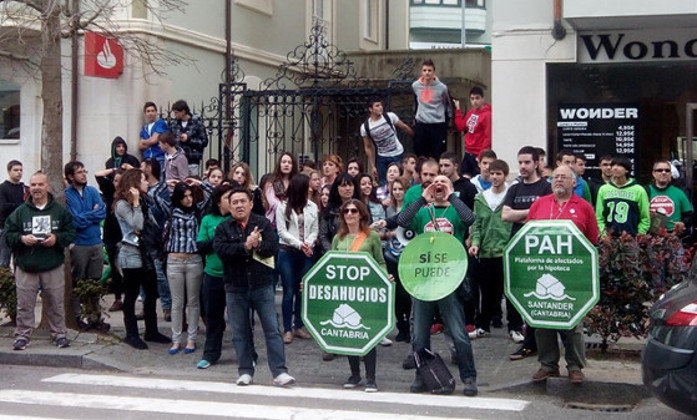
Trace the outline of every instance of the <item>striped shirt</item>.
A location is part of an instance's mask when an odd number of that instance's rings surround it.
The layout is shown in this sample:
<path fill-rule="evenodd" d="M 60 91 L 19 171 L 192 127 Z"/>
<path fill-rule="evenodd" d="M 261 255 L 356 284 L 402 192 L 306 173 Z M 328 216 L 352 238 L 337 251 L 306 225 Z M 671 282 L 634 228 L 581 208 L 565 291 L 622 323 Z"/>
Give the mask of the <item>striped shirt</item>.
<path fill-rule="evenodd" d="M 198 253 L 198 248 L 196 242 L 199 228 L 199 224 L 195 212 L 186 213 L 179 208 L 175 208 L 169 221 L 168 233 L 168 237 L 165 249 L 168 253 Z"/>

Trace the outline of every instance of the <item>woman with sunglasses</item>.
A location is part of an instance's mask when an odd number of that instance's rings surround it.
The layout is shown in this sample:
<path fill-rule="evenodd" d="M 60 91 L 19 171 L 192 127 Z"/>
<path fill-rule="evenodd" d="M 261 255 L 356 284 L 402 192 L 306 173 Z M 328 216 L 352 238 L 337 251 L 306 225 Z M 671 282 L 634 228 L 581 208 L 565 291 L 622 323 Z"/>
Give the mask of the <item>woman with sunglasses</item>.
<path fill-rule="evenodd" d="M 340 227 L 332 242 L 332 250 L 347 252 L 367 252 L 379 265 L 383 271 L 387 272 L 381 243 L 379 235 L 370 229 L 370 215 L 366 206 L 358 199 L 349 199 L 340 206 Z M 378 390 L 375 379 L 376 365 L 376 351 L 374 347 L 364 358 L 366 374 L 365 392 L 377 392 Z M 351 375 L 343 387 L 350 389 L 357 387 L 362 381 L 360 370 L 360 360 L 358 356 L 348 356 L 349 365 L 351 370 Z"/>

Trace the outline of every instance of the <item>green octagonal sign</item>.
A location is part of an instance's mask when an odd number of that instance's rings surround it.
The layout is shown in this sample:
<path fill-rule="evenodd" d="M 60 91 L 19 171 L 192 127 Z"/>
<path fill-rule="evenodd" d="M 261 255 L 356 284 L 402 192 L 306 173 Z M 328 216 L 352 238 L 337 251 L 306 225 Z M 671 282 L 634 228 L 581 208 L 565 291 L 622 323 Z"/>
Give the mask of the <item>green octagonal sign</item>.
<path fill-rule="evenodd" d="M 509 243 L 504 252 L 504 264 L 505 294 L 528 324 L 534 327 L 558 329 L 570 329 L 576 326 L 599 300 L 599 279 L 597 250 L 571 221 L 567 220 L 528 221 Z"/>
<path fill-rule="evenodd" d="M 303 278 L 304 288 L 302 295 L 302 318 L 306 328 L 325 352 L 361 356 L 366 354 L 394 328 L 394 309 L 395 293 L 394 284 L 390 282 L 386 274 L 368 253 L 360 252 L 343 252 L 331 251 L 324 255 Z"/>

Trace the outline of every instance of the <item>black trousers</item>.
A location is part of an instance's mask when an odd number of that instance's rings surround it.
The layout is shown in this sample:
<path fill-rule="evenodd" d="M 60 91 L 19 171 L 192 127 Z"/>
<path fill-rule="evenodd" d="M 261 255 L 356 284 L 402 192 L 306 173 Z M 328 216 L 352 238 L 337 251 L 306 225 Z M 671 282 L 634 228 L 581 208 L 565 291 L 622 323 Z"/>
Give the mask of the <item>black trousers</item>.
<path fill-rule="evenodd" d="M 107 245 L 105 246 L 111 269 L 111 281 L 109 285 L 110 292 L 114 294 L 115 300 L 121 300 L 123 292 L 123 279 L 121 274 L 117 268 L 116 259 L 118 255 L 118 248 L 114 245 Z"/>
<path fill-rule="evenodd" d="M 446 151 L 447 147 L 447 122 L 431 124 L 423 123 L 417 121 L 414 131 L 414 136 L 413 140 L 414 148 L 414 153 L 418 156 L 432 157 L 437 161 L 442 153 Z"/>
<path fill-rule="evenodd" d="M 497 258 L 481 258 L 477 264 L 475 275 L 475 284 L 479 291 L 481 297 L 479 314 L 476 323 L 477 327 L 489 331 L 493 316 L 501 316 L 501 301 L 503 293 L 503 257 Z"/>
<path fill-rule="evenodd" d="M 409 320 L 411 312 L 411 297 L 404 288 L 399 278 L 398 271 L 398 264 L 387 259 L 385 259 L 388 273 L 393 275 L 395 280 L 395 289 L 396 293 L 395 306 L 395 313 L 397 328 L 398 332 L 404 334 L 410 334 Z"/>
<path fill-rule="evenodd" d="M 366 377 L 367 381 L 375 381 L 376 371 L 376 350 L 374 347 L 371 351 L 364 356 L 364 364 L 366 373 Z M 351 371 L 351 376 L 360 376 L 360 360 L 359 356 L 347 356 L 348 360 Z"/>
<path fill-rule="evenodd" d="M 123 304 L 124 325 L 126 330 L 126 337 L 138 337 L 138 328 L 135 313 L 135 303 L 140 291 L 141 285 L 144 290 L 145 294 L 143 305 L 144 312 L 145 332 L 146 337 L 158 333 L 157 325 L 156 302 L 158 297 L 156 273 L 154 269 L 140 268 L 133 269 L 123 269 L 123 285 L 125 294 Z"/>
<path fill-rule="evenodd" d="M 223 278 L 217 277 L 204 273 L 202 288 L 202 292 L 203 298 L 202 302 L 206 309 L 207 322 L 203 358 L 211 363 L 215 363 L 220 359 L 221 355 L 223 336 L 226 326 L 224 315 L 226 306 L 226 296 Z"/>

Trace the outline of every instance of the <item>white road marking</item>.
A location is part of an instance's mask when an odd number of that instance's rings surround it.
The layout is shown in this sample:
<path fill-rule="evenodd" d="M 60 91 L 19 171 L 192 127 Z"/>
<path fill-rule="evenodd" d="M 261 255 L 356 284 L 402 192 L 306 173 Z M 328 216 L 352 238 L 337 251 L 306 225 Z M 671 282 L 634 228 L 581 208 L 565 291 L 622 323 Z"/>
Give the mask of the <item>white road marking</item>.
<path fill-rule="evenodd" d="M 255 419 L 290 420 L 294 419 L 313 420 L 333 419 L 344 420 L 356 420 L 357 416 L 378 420 L 393 420 L 398 416 L 394 413 L 385 413 L 305 408 L 301 407 L 259 405 L 172 399 L 132 397 L 121 396 L 21 390 L 0 390 L 0 402 L 36 405 L 47 405 L 65 407 L 76 407 L 107 410 L 116 410 L 203 416 L 233 417 Z M 440 417 L 399 415 L 399 419 L 428 420 L 450 420 L 454 419 Z"/>
<path fill-rule="evenodd" d="M 138 388 L 195 392 L 209 392 L 229 394 L 296 398 L 323 399 L 337 401 L 353 401 L 387 403 L 407 405 L 478 409 L 509 411 L 523 411 L 530 402 L 523 400 L 499 398 L 452 396 L 440 396 L 428 394 L 418 394 L 379 392 L 368 395 L 362 392 L 329 389 L 323 388 L 310 388 L 294 387 L 284 388 L 257 385 L 242 387 L 227 382 L 193 381 L 120 376 L 81 374 L 66 373 L 43 379 L 42 382 Z"/>

